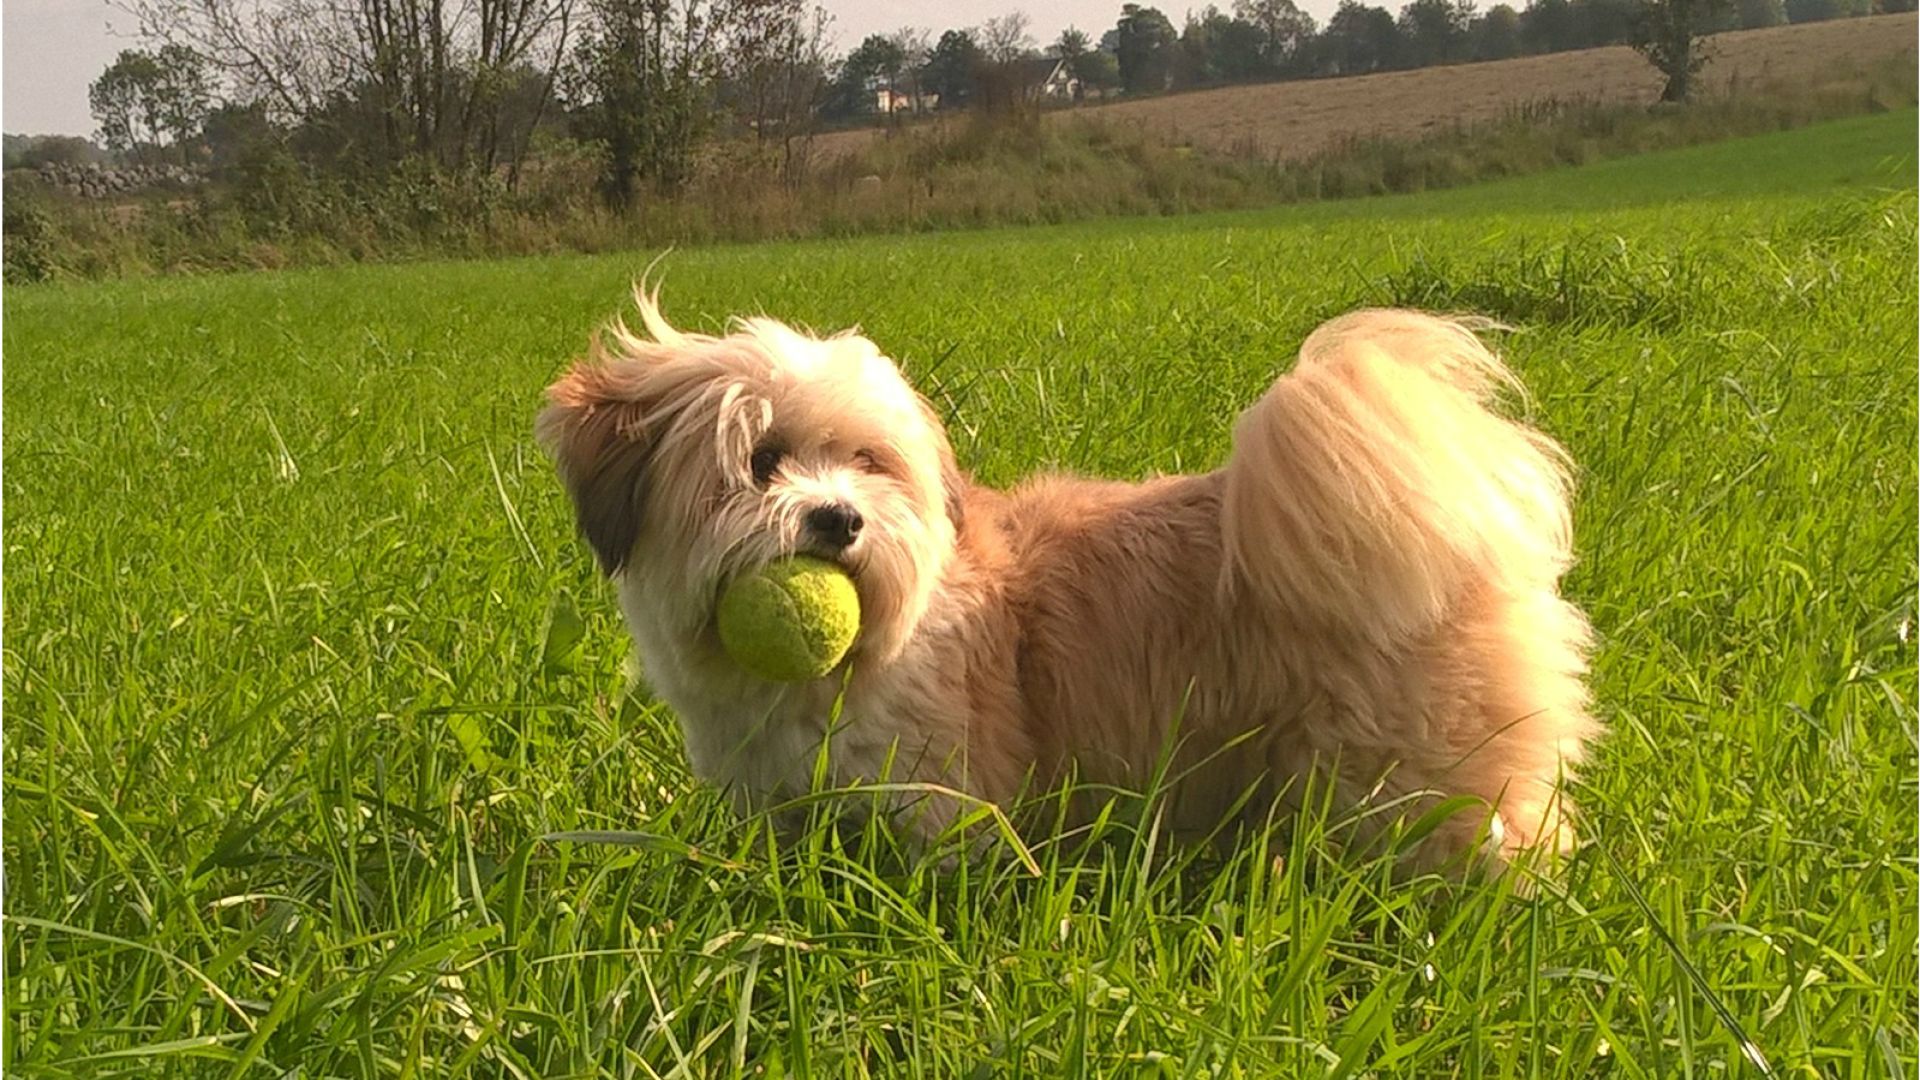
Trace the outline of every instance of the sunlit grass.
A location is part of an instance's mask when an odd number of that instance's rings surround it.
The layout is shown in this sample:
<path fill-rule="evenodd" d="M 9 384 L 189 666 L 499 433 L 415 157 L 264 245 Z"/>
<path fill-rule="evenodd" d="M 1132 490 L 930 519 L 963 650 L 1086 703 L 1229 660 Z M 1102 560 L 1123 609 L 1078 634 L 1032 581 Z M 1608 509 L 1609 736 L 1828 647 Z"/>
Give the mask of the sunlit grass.
<path fill-rule="evenodd" d="M 1325 814 L 1225 848 L 1157 844 L 1121 815 L 1088 832 L 1028 831 L 1032 859 L 957 860 L 819 826 L 783 846 L 688 777 L 669 712 L 622 694 L 625 636 L 529 431 L 540 393 L 653 253 L 8 290 L 5 306 L 5 1068 L 38 1075 L 1001 1076 L 1915 1076 L 1915 204 L 1910 113 L 1433 196 L 1183 220 L 683 252 L 665 264 L 669 315 L 700 328 L 755 308 L 828 330 L 856 322 L 902 362 L 948 415 L 961 461 L 990 483 L 1055 466 L 1127 478 L 1218 463 L 1234 412 L 1262 391 L 1317 320 L 1361 304 L 1408 303 L 1488 313 L 1516 327 L 1501 343 L 1535 394 L 1535 415 L 1581 462 L 1575 594 L 1600 631 L 1594 688 L 1611 731 L 1578 784 L 1587 845 L 1537 889 L 1394 875 L 1388 861 L 1347 853 Z M 566 589 L 588 619 L 577 671 L 542 662 L 545 614 Z"/>

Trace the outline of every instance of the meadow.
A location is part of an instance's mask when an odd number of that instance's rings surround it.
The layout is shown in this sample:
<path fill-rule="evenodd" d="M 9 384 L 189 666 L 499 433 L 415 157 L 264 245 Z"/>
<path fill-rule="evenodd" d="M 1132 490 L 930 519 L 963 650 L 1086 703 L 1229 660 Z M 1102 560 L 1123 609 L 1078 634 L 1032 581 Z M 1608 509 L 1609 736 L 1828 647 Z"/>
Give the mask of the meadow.
<path fill-rule="evenodd" d="M 1119 814 L 1090 833 L 1028 833 L 1022 857 L 953 860 L 819 827 L 784 845 L 688 777 L 671 714 L 627 690 L 625 635 L 529 430 L 543 390 L 658 252 L 7 288 L 4 313 L 4 1069 L 20 1076 L 739 1076 L 1914 1077 L 1916 1070 L 1916 113 L 1903 111 L 1446 192 L 1208 216 L 678 251 L 662 264 L 669 315 L 699 329 L 755 309 L 826 330 L 860 323 L 947 414 L 962 464 L 994 484 L 1050 467 L 1132 478 L 1219 463 L 1234 413 L 1263 390 L 1318 320 L 1363 304 L 1410 304 L 1502 318 L 1501 347 L 1533 391 L 1532 413 L 1581 463 L 1576 566 L 1568 585 L 1599 631 L 1593 687 L 1610 732 L 1577 782 L 1584 846 L 1550 876 L 1461 883 L 1396 873 L 1392 859 L 1348 850 L 1349 819 L 1317 812 L 1234 849 L 1169 846 Z M 576 638 L 555 603 L 585 616 Z"/>

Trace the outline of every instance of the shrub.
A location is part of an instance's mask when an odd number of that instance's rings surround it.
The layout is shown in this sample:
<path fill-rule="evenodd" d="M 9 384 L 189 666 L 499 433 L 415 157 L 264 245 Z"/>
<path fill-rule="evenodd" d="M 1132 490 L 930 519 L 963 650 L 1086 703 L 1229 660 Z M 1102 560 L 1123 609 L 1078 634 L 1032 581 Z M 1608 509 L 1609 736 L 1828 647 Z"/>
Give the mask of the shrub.
<path fill-rule="evenodd" d="M 4 278 L 7 282 L 34 282 L 48 280 L 60 272 L 58 223 L 36 196 L 20 190 L 20 184 L 10 183 L 0 220 L 0 248 L 3 252 Z"/>

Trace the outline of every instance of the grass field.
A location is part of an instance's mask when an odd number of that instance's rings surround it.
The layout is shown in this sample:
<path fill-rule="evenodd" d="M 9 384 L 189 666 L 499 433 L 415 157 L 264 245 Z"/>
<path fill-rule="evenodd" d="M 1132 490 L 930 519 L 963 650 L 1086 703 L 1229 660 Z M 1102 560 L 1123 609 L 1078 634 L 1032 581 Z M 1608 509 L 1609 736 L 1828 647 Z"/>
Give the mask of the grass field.
<path fill-rule="evenodd" d="M 680 252 L 666 263 L 668 311 L 696 327 L 754 307 L 827 329 L 859 321 L 949 412 L 961 461 L 993 483 L 1052 466 L 1131 478 L 1219 462 L 1234 412 L 1261 392 L 1317 320 L 1364 303 L 1406 303 L 1495 314 L 1517 327 L 1502 345 L 1536 394 L 1535 415 L 1582 463 L 1574 594 L 1600 631 L 1594 687 L 1611 732 L 1578 784 L 1587 844 L 1535 890 L 1394 876 L 1388 863 L 1341 853 L 1341 822 L 1320 815 L 1232 853 L 1170 848 L 1113 823 L 1098 838 L 1030 836 L 1037 877 L 1012 859 L 946 864 L 818 831 L 782 849 L 688 778 L 668 713 L 622 695 L 624 635 L 528 430 L 542 390 L 651 254 L 20 288 L 5 293 L 5 1069 L 38 1076 L 1615 1076 L 1915 1077 L 1915 113 L 1908 111 L 1435 195 L 1194 218 Z M 579 598 L 588 623 L 577 671 L 542 663 L 544 612 L 563 590 Z"/>

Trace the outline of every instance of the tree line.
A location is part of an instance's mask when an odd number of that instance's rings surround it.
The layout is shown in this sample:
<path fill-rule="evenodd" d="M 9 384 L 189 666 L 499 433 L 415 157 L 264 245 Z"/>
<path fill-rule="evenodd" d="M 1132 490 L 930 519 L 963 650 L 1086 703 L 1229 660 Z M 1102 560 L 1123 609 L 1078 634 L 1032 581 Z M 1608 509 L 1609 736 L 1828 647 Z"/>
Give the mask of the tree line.
<path fill-rule="evenodd" d="M 601 198 L 614 208 L 686 184 L 701 145 L 723 135 L 764 145 L 781 165 L 791 163 L 801 141 L 824 126 L 930 111 L 1022 109 L 1049 97 L 1065 100 L 1283 79 L 1349 75 L 1625 43 L 1637 46 L 1668 76 L 1666 97 L 1684 97 L 1701 61 L 1700 34 L 1886 10 L 1910 10 L 1915 0 L 1534 0 L 1521 10 L 1503 2 L 1480 11 L 1471 0 L 1412 0 L 1398 11 L 1345 0 L 1323 26 L 1290 0 L 1242 0 L 1189 13 L 1180 27 L 1158 8 L 1128 2 L 1098 38 L 1072 27 L 1041 49 L 1019 12 L 936 35 L 917 27 L 868 36 L 842 55 L 831 48 L 831 16 L 806 0 L 127 0 L 150 47 L 125 51 L 91 84 L 90 103 L 104 144 L 133 159 L 171 159 L 221 170 L 300 169 L 352 182 L 387 182 L 412 174 L 483 177 L 511 186 L 549 150 L 567 145 L 593 155 Z"/>

